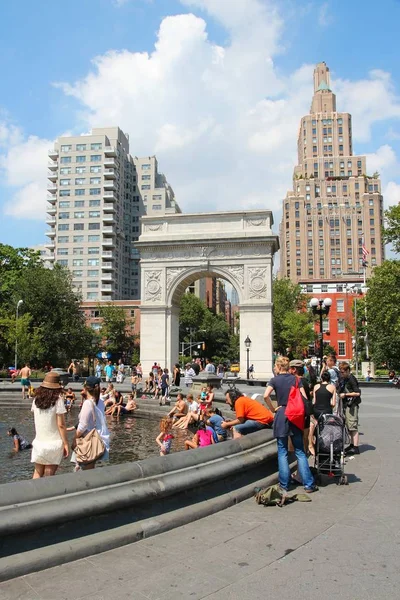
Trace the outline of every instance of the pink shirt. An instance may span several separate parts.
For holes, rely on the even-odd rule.
[[[212,434],[210,431],[206,430],[200,430],[202,429],[198,430],[199,445],[200,447],[210,445],[212,444]]]

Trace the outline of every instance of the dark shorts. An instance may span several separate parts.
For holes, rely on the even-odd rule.
[[[29,379],[21,378],[21,385],[24,387],[30,387],[31,383]]]

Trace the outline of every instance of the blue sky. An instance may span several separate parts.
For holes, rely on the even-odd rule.
[[[156,154],[184,211],[271,207],[278,224],[281,200],[291,185],[292,170],[296,160],[296,138],[300,116],[309,110],[312,91],[312,68],[315,63],[324,59],[330,67],[339,110],[353,112],[355,152],[369,154],[369,172],[379,169],[387,204],[400,201],[400,76],[398,31],[400,4],[399,0],[365,1],[234,0],[72,0],[67,3],[45,1],[16,0],[0,4],[2,75],[0,102],[0,182],[1,242],[19,246],[45,243],[46,150],[57,136],[65,132],[82,133],[94,126],[119,125],[130,134],[132,155]]]

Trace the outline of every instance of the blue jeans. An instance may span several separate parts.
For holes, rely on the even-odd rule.
[[[250,434],[251,433],[256,432],[269,426],[258,421],[252,420],[248,420],[243,423],[238,424],[233,427],[234,431],[235,430],[242,435]]]
[[[298,469],[305,489],[310,489],[315,485],[313,476],[310,470],[307,458],[304,451],[303,432],[298,429],[293,427],[291,438],[294,447],[298,465]],[[279,484],[284,490],[288,490],[291,476],[288,459],[288,437],[277,437],[279,477]]]

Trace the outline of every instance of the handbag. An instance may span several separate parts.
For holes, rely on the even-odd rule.
[[[303,431],[305,424],[305,404],[301,393],[299,387],[297,377],[296,382],[294,386],[292,386],[289,393],[287,405],[285,411],[285,415],[289,422],[296,426],[298,428]]]
[[[106,449],[103,441],[96,428],[94,428],[83,437],[76,438],[74,451],[75,451],[77,463],[82,464],[88,464],[96,461],[104,455]],[[93,407],[94,422],[96,422],[95,412]]]

